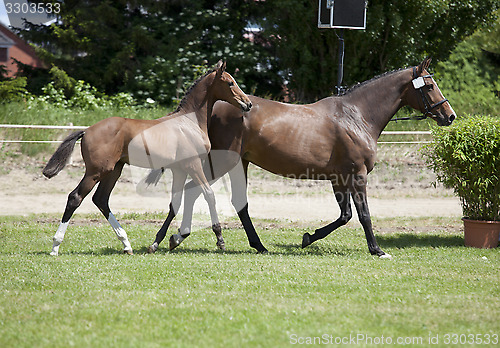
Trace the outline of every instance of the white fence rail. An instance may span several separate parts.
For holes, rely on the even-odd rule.
[[[0,124],[0,128],[9,129],[41,129],[64,130],[82,130],[88,128],[87,126],[76,126],[70,125],[66,126],[46,125],[22,125],[4,124]],[[63,141],[54,140],[56,141],[46,140],[6,140],[0,139],[0,144],[3,143],[60,143]]]
[[[29,129],[53,129],[72,130],[85,129],[89,127],[87,126],[74,126],[70,125],[66,126],[44,125],[20,125],[4,124],[0,124],[0,128],[8,128]]]
[[[64,130],[82,130],[88,128],[88,126],[76,126],[70,125],[66,126],[44,125],[20,125],[4,124],[0,124],[0,129],[41,129]],[[383,131],[381,135],[431,135],[431,131]],[[39,140],[6,140],[0,139],[0,143],[60,143],[63,141]],[[378,144],[421,144],[428,143],[431,141],[379,141]]]

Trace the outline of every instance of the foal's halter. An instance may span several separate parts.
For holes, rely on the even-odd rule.
[[[404,117],[404,118],[391,119],[391,121],[408,120],[422,120],[434,115],[432,111],[437,107],[448,101],[448,99],[444,98],[440,101],[433,104],[430,103],[428,98],[426,94],[424,94],[423,88],[428,85],[425,82],[425,78],[432,78],[433,74],[424,75],[422,76],[418,76],[416,67],[413,67],[413,77],[412,84],[415,89],[419,92],[425,110],[421,116]]]

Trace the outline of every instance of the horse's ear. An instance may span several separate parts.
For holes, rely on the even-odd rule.
[[[221,60],[219,60],[216,67],[217,73],[217,77],[220,77],[225,70],[226,68],[226,62]]]
[[[418,67],[418,73],[419,75],[422,74],[423,71],[428,69],[430,65],[432,58],[430,57],[426,57]]]

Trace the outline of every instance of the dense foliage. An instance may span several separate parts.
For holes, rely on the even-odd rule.
[[[500,44],[498,44],[500,36],[500,21],[497,20],[496,31],[491,32],[485,31],[476,33],[459,44],[446,60],[440,62],[435,66],[436,78],[443,93],[452,103],[454,109],[459,115],[468,114],[476,114],[500,116]],[[493,46],[495,39],[497,40],[497,46]]]
[[[498,1],[483,1],[413,0],[409,1],[397,0],[370,0],[368,4],[366,30],[345,30],[344,84],[349,85],[363,81],[383,72],[419,63],[424,58],[429,55],[433,56],[435,61],[445,59],[456,45],[478,28],[493,23],[494,12],[499,6]],[[263,2],[267,8],[264,24],[264,33],[275,46],[278,58],[276,62],[282,70],[286,71],[292,89],[300,100],[311,101],[331,94],[335,87],[337,72],[337,49],[338,41],[335,31],[330,29],[317,30],[317,10],[318,2],[314,0],[274,0]]]
[[[250,13],[247,5],[238,1],[229,2],[223,1],[143,1],[139,2],[123,1],[100,1],[94,0],[82,1],[70,0],[63,3],[59,22],[48,27],[31,25],[20,33],[33,43],[43,43],[44,48],[39,50],[45,61],[60,67],[77,80],[84,80],[107,94],[122,91],[133,92],[135,97],[141,99],[152,98],[164,104],[170,104],[182,94],[182,87],[185,81],[193,81],[193,65],[213,64],[221,58],[228,59],[228,71],[234,74],[243,89],[264,92],[279,90],[279,81],[270,69],[258,64],[266,59],[263,46],[253,44],[243,37]]]
[[[21,101],[23,97],[27,92],[26,87],[26,77],[21,77],[16,79],[10,80],[0,81],[0,101],[2,102]]]
[[[500,221],[500,119],[488,117],[473,117],[464,120],[458,121],[451,127],[434,129],[433,133],[434,141],[426,148],[425,155],[428,162],[437,175],[439,181],[449,188],[453,188],[455,192],[461,199],[464,216],[471,219],[480,220],[495,220]]]
[[[50,26],[27,25],[25,30],[18,30],[20,35],[39,46],[38,53],[51,66],[56,65],[77,81],[82,80],[105,94],[128,92],[141,102],[149,98],[162,104],[171,105],[182,95],[183,86],[194,78],[196,67],[212,64],[220,58],[228,59],[228,71],[232,73],[247,93],[278,98],[282,95],[284,85],[293,100],[305,102],[331,95],[335,88],[337,72],[337,39],[335,30],[317,28],[317,0],[215,0],[127,1],[68,0],[63,3],[58,21]],[[381,72],[418,63],[427,55],[432,55],[435,61],[444,61],[456,46],[479,28],[491,28],[498,13],[498,0],[459,1],[443,0],[372,0],[368,2],[366,30],[346,30],[345,76],[344,83],[348,85],[371,78]],[[27,68],[23,75],[28,77],[28,90],[40,94],[51,78]],[[491,39],[483,40],[479,47],[495,52],[498,41],[492,32]]]

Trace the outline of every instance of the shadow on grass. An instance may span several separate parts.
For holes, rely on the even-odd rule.
[[[58,256],[69,255],[112,255],[123,254],[123,250],[108,247],[106,248],[87,250],[77,251],[73,250],[65,251],[61,251]],[[27,255],[31,255],[40,256],[45,255],[49,256],[51,251],[52,250],[44,250],[42,251],[28,252]]]
[[[334,247],[330,245],[317,245],[313,244],[308,246],[304,248],[299,244],[279,244],[275,243],[274,246],[283,250],[276,252],[271,252],[271,254],[284,255],[317,255],[319,256],[328,255],[347,256],[359,250],[350,249],[346,247]]]
[[[464,240],[462,236],[451,235],[447,236],[431,235],[403,234],[398,234],[396,235],[387,235],[377,236],[377,240],[382,247],[400,248],[423,247],[421,248],[434,247],[459,247],[464,246]]]
[[[383,235],[377,236],[377,240],[382,249],[389,248],[395,248],[399,249],[410,248],[454,248],[464,246],[464,241],[462,236],[451,235],[447,236],[431,235],[405,234],[394,234],[392,235]],[[347,257],[355,253],[363,252],[364,253],[369,251],[347,245],[313,244],[303,249],[299,243],[273,243],[274,248],[264,255],[281,255],[285,256],[306,255],[334,255]],[[235,255],[244,255],[261,254],[254,249],[249,247],[245,250],[233,250],[230,248],[224,251],[212,247],[202,248],[180,247],[170,252],[167,247],[160,247],[155,254],[204,255],[216,254]],[[102,256],[123,254],[123,250],[109,247],[104,248],[78,251],[65,251],[59,255],[91,255]],[[134,249],[134,255],[148,255],[147,246],[144,246]],[[50,250],[33,252],[29,253],[31,255],[49,255]]]
[[[187,247],[185,248],[181,246],[171,251],[166,247],[164,248],[160,247],[154,254],[177,254],[181,255],[186,254],[200,255],[209,254],[224,254],[231,255],[248,254],[252,254],[252,250],[230,250],[230,249],[223,251],[219,249],[215,248],[191,248]],[[147,247],[142,247],[135,250],[134,252],[138,254],[148,254]]]
[[[282,256],[291,255],[303,255],[307,254],[314,255],[318,255],[333,254],[343,256],[350,255],[354,251],[346,249],[342,250],[328,246],[321,246],[311,245],[304,249],[303,250],[300,244],[281,244],[275,243],[273,244],[278,250],[270,250],[266,253],[260,253],[250,247],[246,250],[231,250],[230,248],[224,251],[210,248],[199,248],[179,247],[172,251],[169,251],[168,248],[159,248],[156,252],[156,254],[168,254],[166,253],[184,255],[206,255],[213,254],[236,255],[284,255]],[[147,247],[142,247],[133,251],[138,254],[147,254]]]

